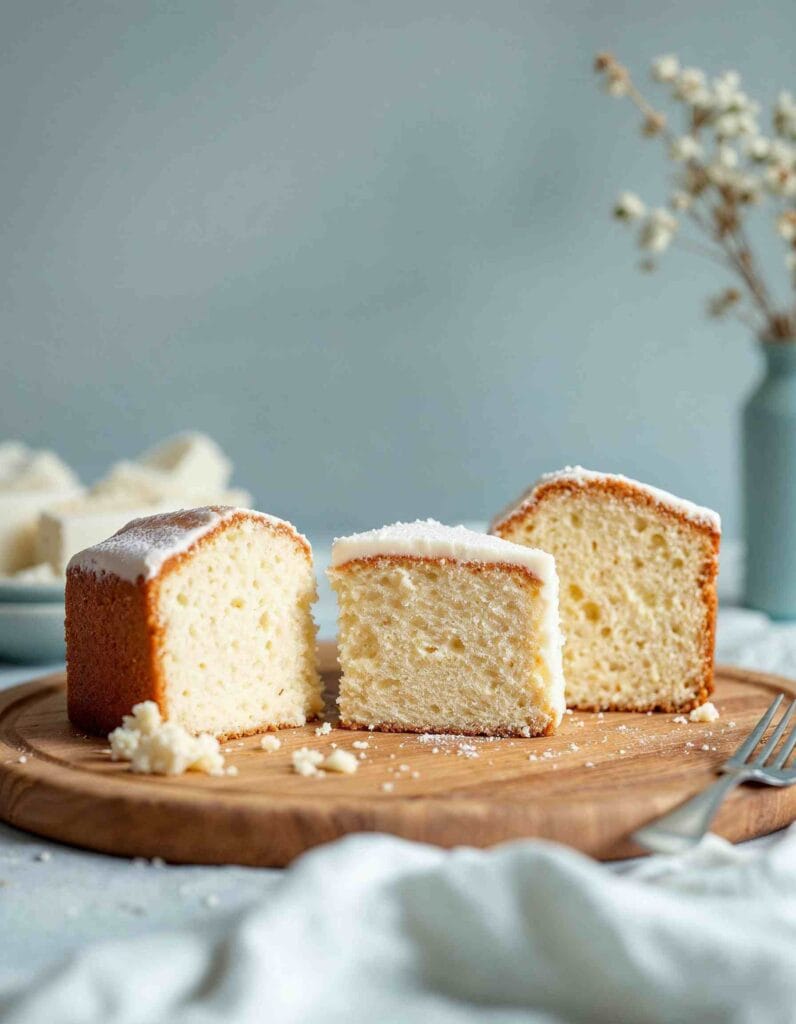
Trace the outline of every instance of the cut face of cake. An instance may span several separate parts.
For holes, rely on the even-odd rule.
[[[329,577],[339,602],[340,718],[343,727],[418,732],[527,736],[551,733],[559,723],[565,706],[558,613],[558,581],[552,556],[458,527],[427,521],[392,526],[334,541]]]
[[[491,532],[505,539],[549,551],[555,558],[561,586],[561,610],[568,705],[582,709],[600,709],[685,711],[703,703],[712,690],[720,520],[716,513],[622,476],[597,473],[576,467],[547,475],[491,524]]]
[[[110,538],[73,556],[67,570],[66,599],[67,669],[69,719],[80,729],[95,734],[109,733],[138,702],[153,700],[165,718],[195,734],[206,732],[225,739],[272,728],[302,725],[323,710],[321,687],[315,664],[315,630],[311,612],[316,590],[310,543],[287,522],[251,510],[214,506],[150,516],[130,522]]]

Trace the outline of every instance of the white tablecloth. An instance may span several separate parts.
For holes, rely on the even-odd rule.
[[[572,852],[542,842],[515,843],[494,851],[448,853],[384,837],[353,837],[309,854],[288,871],[164,866],[125,861],[58,846],[0,825],[0,1022],[80,1022],[351,1021],[725,1021],[796,1021],[796,831],[733,849],[715,838],[688,861],[653,859],[618,868],[598,865]],[[719,613],[718,656],[722,661],[793,675],[796,669],[796,626],[780,625],[726,604]],[[734,551],[728,546],[723,562],[721,594],[729,601],[737,588]],[[333,607],[324,589],[319,617],[325,634],[333,621]],[[40,669],[0,670],[0,686],[37,673]]]

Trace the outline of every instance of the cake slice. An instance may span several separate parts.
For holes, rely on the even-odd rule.
[[[491,524],[491,532],[504,539],[549,551],[555,558],[561,586],[561,619],[565,638],[564,663],[568,706],[586,710],[685,711],[702,704],[712,691],[720,519],[715,512],[623,476],[599,473],[575,467],[546,475]]]
[[[20,442],[11,441],[0,443],[0,575],[10,575],[33,566],[36,561],[36,529],[39,516],[43,509],[81,494],[82,489],[79,481],[73,472],[55,453],[44,450],[32,450]]]
[[[341,725],[352,729],[515,736],[549,734],[558,726],[565,707],[558,614],[558,581],[552,556],[459,527],[448,527],[430,520],[392,526],[334,541],[329,577],[339,603],[339,658],[342,671],[338,701]]]
[[[315,630],[311,614],[316,588],[310,544],[289,523],[253,510],[216,506],[150,516],[130,522],[110,538],[73,556],[68,566],[66,588],[67,683],[69,718],[79,729],[105,735],[118,726],[137,703],[155,701],[163,717],[195,734],[205,732],[228,739],[272,728],[302,725],[323,710],[321,687],[315,664]]]

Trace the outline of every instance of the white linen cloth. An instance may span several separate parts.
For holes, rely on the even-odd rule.
[[[619,876],[569,849],[542,842],[517,842],[487,852],[465,849],[449,852],[384,836],[353,836],[306,855],[285,872],[266,903],[197,929],[163,933],[89,946],[4,1008],[5,1024],[149,1024],[222,1024],[226,1022],[401,1022],[407,1024],[562,1022],[790,1022],[796,1017],[796,827],[760,853],[735,848],[713,836],[690,856],[637,863]]]
[[[285,872],[239,868],[159,867],[61,847],[0,825],[0,1024],[173,1024],[257,1021],[390,1024],[557,1022],[796,1022],[796,825],[786,834],[734,848],[713,836],[685,858],[654,858],[619,866],[600,865],[568,849],[541,842],[512,843],[491,851],[444,851],[383,836],[354,836],[307,854]],[[772,624],[764,616],[724,605],[719,615],[717,659],[792,676],[796,673],[796,625]],[[737,574],[723,555],[722,599],[733,596]],[[0,672],[0,686],[42,670]],[[319,616],[328,633],[334,612],[327,600]]]

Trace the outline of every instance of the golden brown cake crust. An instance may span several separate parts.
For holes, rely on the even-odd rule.
[[[99,575],[74,568],[67,573],[66,590],[67,692],[68,716],[75,727],[87,733],[105,735],[121,723],[123,715],[129,714],[133,704],[152,699],[162,708],[163,698],[159,674],[155,671],[154,648],[157,631],[151,612],[150,585],[141,579],[133,583],[108,575]]]
[[[464,728],[448,729],[431,726],[427,727],[413,726],[389,722],[374,724],[352,721],[341,720],[337,723],[339,728],[356,731],[423,734],[438,735],[473,736],[485,736],[505,738],[513,737],[522,738],[529,738],[552,735],[556,730],[551,720],[541,731],[531,732],[527,737],[522,730],[509,728],[497,728],[488,730],[472,728]]]
[[[714,662],[717,607],[716,581],[719,567],[720,532],[705,521],[692,519],[684,513],[659,501],[646,489],[634,486],[629,480],[606,477],[577,482],[564,478],[553,479],[540,483],[517,507],[513,514],[493,522],[489,531],[505,539],[505,534],[510,532],[512,527],[525,519],[537,503],[555,493],[582,493],[586,490],[601,490],[623,500],[647,507],[702,535],[710,541],[710,551],[700,568],[699,585],[705,609],[705,624],[702,634],[702,677],[697,691],[693,698],[680,704],[662,703],[626,709],[640,712],[655,711],[674,713],[689,711],[705,702],[714,690]],[[600,711],[611,710],[611,706],[603,706],[567,703],[571,707],[583,711]]]
[[[66,586],[67,706],[69,719],[76,728],[93,735],[106,735],[118,726],[136,703],[151,700],[157,703],[164,718],[169,715],[159,655],[162,639],[162,628],[157,619],[156,610],[159,604],[159,589],[169,574],[175,571],[202,546],[210,542],[218,533],[243,520],[249,520],[272,532],[285,536],[311,561],[310,544],[287,523],[276,522],[245,510],[238,510],[235,514],[222,520],[187,549],[167,558],[157,576],[147,580],[140,576],[134,583],[109,573],[72,568],[67,571]],[[196,525],[189,510],[179,510],[169,516],[169,522],[189,529]],[[221,738],[233,739],[265,730],[253,730]],[[212,506],[219,513],[226,511],[223,507]]]

